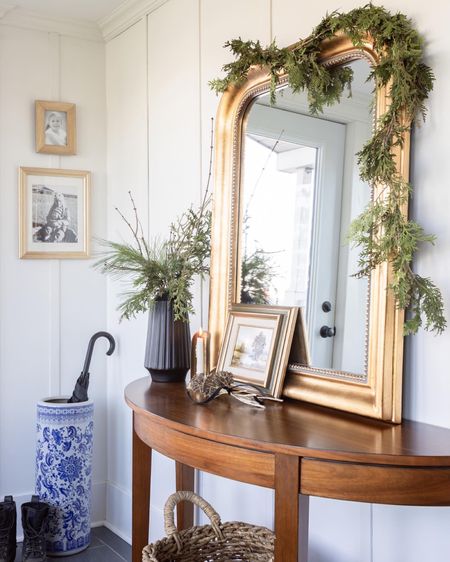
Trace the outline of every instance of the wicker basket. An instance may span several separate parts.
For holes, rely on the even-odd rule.
[[[181,491],[171,495],[168,499],[164,509],[165,529],[167,537],[145,547],[143,551],[143,562],[272,562],[274,558],[274,533],[266,528],[252,525],[241,522],[229,522],[222,524],[219,515],[204,499],[192,492]],[[211,521],[211,525],[196,526],[178,532],[174,524],[174,507],[182,500],[190,501],[201,508]]]

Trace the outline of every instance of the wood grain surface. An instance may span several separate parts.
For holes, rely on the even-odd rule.
[[[176,463],[176,491],[195,491],[195,470],[190,466],[181,463],[177,461]],[[191,527],[194,523],[194,505],[190,502],[185,502],[184,506],[180,503],[177,504],[177,528],[179,531]]]
[[[131,383],[125,390],[126,401],[133,411],[133,519],[132,542],[133,562],[140,562],[142,549],[148,539],[151,462],[151,450],[154,449],[176,461],[176,489],[194,489],[194,468],[230,478],[275,489],[275,562],[306,562],[308,542],[308,499],[310,495],[349,500],[406,505],[450,505],[450,430],[409,421],[397,426],[296,401],[272,404],[261,410],[243,404],[228,396],[223,396],[205,405],[197,405],[188,398],[184,383],[152,383],[148,377]],[[177,512],[179,529],[193,524],[192,507],[179,504]]]
[[[275,533],[276,537],[275,544],[275,556],[277,560],[298,560],[299,550],[298,532],[299,526],[299,493],[300,465],[299,458],[291,455],[276,454],[275,459]],[[302,562],[307,562],[307,557],[299,561]]]
[[[133,479],[132,498],[132,527],[133,531],[132,550],[132,557],[133,561],[142,560],[142,548],[148,544],[149,518],[150,496],[151,468],[151,449],[139,438],[134,429],[137,415],[133,414],[133,458],[132,475]]]
[[[132,382],[125,390],[125,396],[129,406],[149,421],[185,434],[204,438],[217,443],[233,445],[263,452],[290,454],[321,459],[389,465],[412,466],[450,466],[450,429],[404,420],[401,425],[394,425],[301,402],[287,400],[279,404],[269,404],[264,411],[249,407],[227,396],[223,396],[205,405],[197,405],[187,397],[183,383],[151,383],[148,377]]]
[[[150,424],[145,417],[137,417],[135,425],[136,431],[140,438],[154,449],[168,457],[195,468],[228,478],[267,487],[273,487],[274,479],[274,456],[267,453],[224,444],[182,433],[161,424]]]
[[[302,464],[302,470],[301,493],[309,495],[363,502],[403,505],[428,506],[450,506],[450,468],[411,468],[362,465],[347,463],[341,463],[303,459]]]

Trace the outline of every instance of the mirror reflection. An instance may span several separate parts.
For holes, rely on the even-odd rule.
[[[373,120],[371,107],[374,85],[368,78],[371,70],[367,61],[358,60],[350,63],[354,73],[351,95],[318,116],[309,115],[306,94],[294,94],[286,87],[278,91],[276,105],[271,105],[268,93],[257,97],[247,113],[243,144],[241,184],[241,212],[238,265],[241,302],[303,307],[309,342],[310,367],[360,373],[366,373],[367,324],[369,287],[367,278],[359,279],[352,276],[357,270],[358,250],[349,246],[347,236],[350,223],[366,206],[371,196],[370,187],[362,183],[359,177],[356,154],[372,134]]]

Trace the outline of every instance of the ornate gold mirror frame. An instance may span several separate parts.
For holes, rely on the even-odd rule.
[[[392,292],[388,290],[392,276],[392,269],[389,263],[384,263],[372,272],[370,280],[367,351],[367,376],[313,368],[294,363],[289,365],[283,395],[288,397],[396,423],[401,422],[404,310],[397,308]],[[241,158],[242,140],[247,112],[255,97],[269,90],[269,77],[263,70],[254,68],[249,73],[247,81],[240,87],[230,86],[222,97],[218,110],[216,124],[215,179],[212,240],[209,327],[212,335],[211,359],[213,365],[217,364],[218,355],[226,324],[228,311],[232,303],[237,302],[238,272],[238,241],[242,215],[241,188]],[[375,66],[379,58],[373,40],[368,36],[362,47],[355,47],[348,36],[339,35],[323,43],[321,63],[330,66],[343,64],[363,57]],[[409,132],[405,132],[402,147],[396,147],[397,172],[408,181],[409,159]],[[386,110],[390,101],[387,87],[377,87],[375,105],[375,122]],[[373,197],[386,197],[386,187],[373,185]],[[288,81],[284,75],[280,80],[280,86]]]

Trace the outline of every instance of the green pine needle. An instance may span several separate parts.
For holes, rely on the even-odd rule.
[[[118,308],[122,318],[129,319],[151,308],[158,299],[170,300],[173,304],[175,320],[187,321],[189,313],[193,313],[192,300],[192,285],[195,276],[204,277],[209,271],[211,223],[210,198],[206,196],[198,209],[189,209],[170,225],[169,238],[163,241],[155,240],[151,243],[147,242],[142,234],[142,230],[133,199],[130,195],[135,215],[135,227],[119,212],[133,234],[133,243],[124,243],[99,240],[104,249],[94,267],[116,279],[128,282],[129,290],[121,295],[122,301]]]
[[[353,221],[348,239],[361,249],[357,276],[369,276],[372,270],[388,259],[393,265],[393,281],[391,286],[399,308],[409,308],[410,313],[405,323],[405,334],[416,333],[422,325],[428,330],[441,333],[446,327],[442,294],[430,279],[421,277],[410,270],[413,256],[420,243],[434,243],[434,236],[426,234],[418,224],[405,218],[402,209],[408,198],[412,187],[398,175],[393,149],[402,144],[402,137],[408,128],[404,124],[426,115],[425,101],[433,87],[434,77],[432,70],[422,62],[423,41],[409,18],[402,14],[391,14],[382,7],[369,4],[346,13],[334,12],[326,16],[307,39],[302,40],[291,50],[278,48],[274,42],[264,49],[258,41],[231,40],[225,45],[237,58],[224,66],[225,77],[210,82],[210,87],[218,93],[244,83],[253,66],[265,68],[270,76],[270,98],[274,104],[280,75],[286,73],[292,92],[306,91],[311,114],[321,113],[325,107],[338,102],[346,91],[351,95],[352,70],[346,66],[327,68],[320,64],[321,43],[339,32],[347,34],[356,47],[362,47],[368,34],[372,37],[380,55],[377,65],[372,68],[371,76],[377,85],[389,87],[391,102],[387,112],[379,118],[374,136],[357,155],[361,179],[368,183],[386,186],[387,197],[371,202],[360,216]]]

